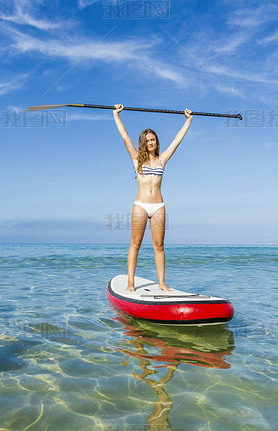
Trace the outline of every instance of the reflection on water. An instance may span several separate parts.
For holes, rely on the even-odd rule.
[[[179,290],[184,288],[184,274],[186,274],[186,289],[192,288],[197,293],[207,292],[232,299],[237,314],[229,325],[233,333],[225,326],[199,327],[180,327],[166,326],[133,319],[118,313],[116,321],[114,308],[109,308],[105,292],[107,281],[124,270],[128,246],[104,245],[0,245],[1,278],[0,285],[0,429],[14,431],[32,430],[87,431],[163,431],[173,429],[177,431],[273,431],[277,429],[277,364],[278,278],[277,274],[278,248],[198,247],[171,246],[168,253],[172,281]],[[142,247],[139,267],[141,276],[147,278],[155,277],[152,246]]]
[[[220,325],[199,327],[195,326],[187,327],[182,327],[167,325],[160,325],[130,317],[116,310],[116,320],[122,323],[126,335],[128,339],[123,340],[125,344],[125,348],[118,348],[122,353],[139,359],[139,365],[142,371],[140,375],[137,371],[132,373],[133,379],[144,381],[148,386],[152,388],[157,400],[154,404],[154,410],[148,417],[148,430],[165,431],[175,430],[171,427],[168,416],[173,405],[173,401],[166,391],[165,386],[172,378],[180,363],[186,363],[202,367],[227,369],[231,366],[225,358],[231,354],[235,347],[233,333],[228,329],[226,325]],[[158,368],[166,368],[166,374],[157,380]]]

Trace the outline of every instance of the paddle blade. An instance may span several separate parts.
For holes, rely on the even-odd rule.
[[[66,104],[61,104],[57,105],[39,105],[27,107],[27,110],[30,111],[35,111],[51,109],[62,107],[69,106]]]

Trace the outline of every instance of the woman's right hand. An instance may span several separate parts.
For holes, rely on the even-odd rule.
[[[125,107],[121,104],[115,104],[114,106],[115,110],[114,108],[113,113],[115,112],[116,113],[120,113],[124,108]]]

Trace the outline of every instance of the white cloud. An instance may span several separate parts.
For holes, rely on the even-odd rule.
[[[226,76],[231,78],[257,83],[274,84],[278,85],[278,79],[274,79],[266,77],[261,74],[253,73],[255,72],[246,71],[240,72],[227,67],[226,66],[215,63],[216,64],[209,64],[204,67],[203,65],[203,68],[207,71],[214,74],[222,76]]]
[[[233,26],[237,26],[248,29],[253,29],[262,25],[269,22],[277,21],[278,4],[273,3],[266,3],[256,8],[246,8],[240,7],[242,8],[235,10],[234,14],[231,14],[228,20],[228,24]]]
[[[258,45],[265,45],[273,42],[277,42],[278,40],[278,30],[276,31],[270,35],[264,38],[260,39],[257,40]]]
[[[72,62],[78,62],[82,60],[91,60],[102,61],[108,63],[118,63],[127,61],[130,67],[130,61],[134,61],[139,68],[161,78],[186,87],[190,83],[184,79],[182,68],[171,66],[152,57],[151,49],[160,44],[161,40],[156,37],[148,40],[142,38],[136,37],[121,41],[96,41],[82,37],[74,40],[66,36],[64,40],[51,38],[44,39],[29,35],[6,25],[8,27],[5,31],[12,40],[10,47],[11,54],[40,54],[52,59],[63,58]],[[146,55],[146,49],[150,52],[149,56]]]
[[[19,106],[10,105],[7,107],[7,111],[15,111],[17,113],[22,113],[23,109],[24,111],[25,109]]]
[[[193,75],[194,87],[198,88],[203,84],[204,96],[213,89],[220,93],[227,94],[236,97],[248,97],[260,99],[261,95],[269,95],[277,89],[278,81],[276,70],[277,61],[273,52],[272,52],[268,59],[267,55],[260,52],[258,57],[256,57],[256,41],[255,37],[256,31],[248,31],[234,28],[232,34],[229,28],[218,30],[203,27],[201,32],[195,34],[183,44],[172,37],[177,46],[176,51],[177,59],[184,67],[186,77],[188,77],[191,85]],[[248,57],[245,56],[248,51]]]
[[[224,40],[219,47],[219,45],[215,47],[215,52],[221,54],[234,54],[239,47],[248,41],[248,37],[247,35],[240,32],[240,34],[233,34],[232,36],[226,37],[225,36]]]
[[[7,57],[28,54],[35,57],[43,56],[52,60],[63,59],[71,63],[70,70],[81,61],[85,64],[97,64],[101,62],[113,64],[124,64],[126,68],[135,68],[146,74],[175,84],[182,89],[188,88],[189,85],[203,92],[212,89],[241,98],[247,93],[243,83],[278,84],[273,69],[265,64],[259,69],[254,68],[256,61],[243,62],[245,46],[249,47],[255,32],[251,26],[271,20],[274,12],[278,7],[273,4],[261,6],[253,9],[239,9],[228,15],[228,27],[216,38],[213,32],[198,33],[185,49],[177,41],[177,48],[165,57],[160,56],[163,38],[157,36],[146,38],[144,36],[132,37],[116,40],[110,38],[106,40],[94,39],[66,32],[58,37],[43,37],[33,32],[20,31],[11,24],[3,23],[2,30],[11,40],[10,44],[2,44],[2,50]],[[17,17],[22,16],[24,10],[26,14],[30,5],[30,0],[15,0]],[[267,38],[260,39],[261,43],[268,43],[278,37],[277,31]],[[96,2],[92,0],[78,0],[79,7],[85,7]],[[179,52],[178,45],[183,49],[182,56],[173,61],[174,56]],[[2,91],[9,91],[7,82],[6,87],[2,85]],[[55,85],[62,80],[67,72],[53,84]],[[229,25],[232,26],[233,32],[231,35]],[[229,59],[234,55],[234,61]]]
[[[140,58],[140,62],[144,70],[146,70],[150,73],[152,73],[161,78],[180,84],[184,87],[186,83],[186,80],[184,75],[181,70],[182,69],[178,70],[177,69],[173,67],[169,67],[169,66],[161,62],[157,61],[155,62],[152,58],[151,62],[150,59],[146,57],[145,58],[141,57]]]
[[[24,86],[30,75],[28,74],[20,74],[22,75],[17,75],[12,77],[11,79],[3,81],[0,81],[0,95],[3,95],[22,88]]]
[[[278,141],[275,142],[275,141],[271,142],[267,142],[266,145],[267,148],[278,147]]]
[[[104,115],[106,114],[101,115],[93,114],[94,115],[86,114],[74,114],[68,113],[67,116],[67,121],[95,121],[104,120],[108,121],[113,120],[113,116],[111,115]]]
[[[18,24],[27,25],[34,27],[41,30],[51,30],[60,27],[61,23],[56,23],[51,20],[44,20],[36,18],[31,16],[30,12],[34,10],[34,2],[31,3],[29,0],[14,0],[14,8],[13,14],[7,15],[0,13],[0,20],[6,21]]]
[[[78,7],[81,9],[91,5],[98,2],[100,0],[78,0]]]
[[[216,84],[216,88],[220,91],[224,93],[226,93],[230,95],[233,95],[237,97],[244,97],[243,91],[239,89],[234,86],[228,86],[224,84]]]
[[[95,41],[87,38],[81,37],[77,39],[72,39],[66,36],[63,41],[62,37],[58,39],[52,38],[44,39],[32,36],[9,27],[5,32],[7,35],[7,31],[13,42],[10,46],[11,51],[21,54],[32,53],[39,53],[45,56],[53,58],[64,58],[71,61],[82,60],[101,60],[109,63],[115,61],[120,61],[132,59],[140,59],[144,50],[152,48],[158,42],[135,38],[124,41],[109,42],[105,41]]]

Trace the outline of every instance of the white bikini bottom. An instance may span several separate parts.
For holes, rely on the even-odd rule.
[[[158,210],[164,206],[165,206],[164,202],[158,203],[144,203],[137,201],[135,201],[134,204],[136,204],[140,206],[146,211],[149,218],[151,218]]]

